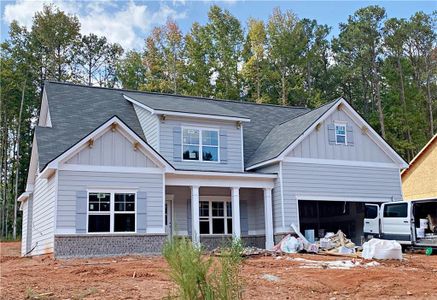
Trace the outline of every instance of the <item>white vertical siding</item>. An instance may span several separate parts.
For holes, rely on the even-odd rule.
[[[374,162],[393,163],[390,158],[367,134],[363,134],[360,127],[343,111],[336,110],[323,122],[319,130],[315,130],[290,152],[290,156],[303,158],[348,160],[355,161],[367,161]],[[347,122],[347,125],[352,126],[354,143],[353,145],[341,145],[329,144],[327,125],[332,124],[336,121]]]
[[[165,121],[160,121],[160,153],[178,169],[191,170],[213,171],[232,172],[242,172],[242,151],[241,132],[242,128],[237,128],[235,122],[210,120],[204,120],[185,118],[168,117]],[[174,155],[173,130],[175,126],[180,128],[183,126],[214,128],[226,131],[227,147],[227,161],[218,163],[210,162],[186,161],[174,161]]]
[[[31,248],[36,248],[29,254],[34,255],[39,255],[53,252],[54,234],[55,200],[55,180],[56,174],[47,179],[37,178],[35,184],[33,195],[31,237]]]
[[[134,108],[139,120],[140,124],[142,128],[148,144],[152,146],[155,150],[159,151],[159,120],[157,115],[153,115],[149,112],[143,108],[142,108],[137,105],[133,104]]]
[[[93,145],[91,148],[87,145],[82,148],[83,149],[69,159],[66,163],[69,164],[93,165],[104,166],[113,166],[136,167],[156,167],[158,166],[139,149],[135,150],[131,141],[129,140],[117,130],[113,131],[109,128],[104,134],[94,141]]]

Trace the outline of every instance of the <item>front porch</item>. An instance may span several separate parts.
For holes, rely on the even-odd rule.
[[[233,238],[242,240],[245,245],[269,249],[273,247],[273,229],[272,196],[273,181],[276,176],[268,174],[264,175],[257,175],[249,179],[243,174],[228,176],[213,174],[198,176],[185,174],[177,175],[166,176],[166,184],[165,188],[166,200],[165,219],[166,231],[169,235],[184,236],[189,236],[195,244],[200,244],[208,249],[212,249]]]

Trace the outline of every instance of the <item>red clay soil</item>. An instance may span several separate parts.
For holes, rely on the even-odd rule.
[[[416,299],[437,299],[437,256],[426,256],[422,254],[406,254],[404,261],[379,261],[380,265],[366,268],[360,267],[345,270],[324,268],[302,268],[306,263],[289,258],[303,258],[309,260],[336,261],[348,258],[331,257],[305,254],[284,256],[279,259],[270,256],[262,257],[252,257],[245,260],[241,274],[245,283],[244,299],[373,299],[401,299],[405,298]],[[1,251],[0,299],[161,299],[173,293],[175,289],[166,272],[168,267],[162,257],[142,257],[136,256],[92,259],[56,260],[48,256],[29,258],[19,258],[19,243],[0,243]],[[276,276],[270,281],[264,278],[265,274]]]

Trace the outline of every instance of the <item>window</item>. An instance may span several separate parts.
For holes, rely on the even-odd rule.
[[[219,135],[218,130],[183,128],[183,135],[182,139],[183,149],[183,160],[218,162],[219,160],[218,155],[219,143]]]
[[[200,201],[199,206],[200,230],[200,234],[232,234],[232,205],[230,201]]]
[[[136,228],[135,223],[135,201],[136,197],[135,193],[120,193],[116,192],[112,193],[108,192],[90,192],[88,198],[88,233],[101,233],[124,232],[135,232]]]
[[[365,218],[368,219],[373,219],[377,218],[378,214],[378,207],[374,205],[366,205],[365,208]]]
[[[346,140],[346,125],[344,124],[335,124],[335,138],[336,144],[342,144],[346,145],[347,141]]]
[[[384,210],[384,217],[404,218],[408,217],[407,216],[407,207],[408,203],[401,203],[397,204],[389,204],[385,205]]]

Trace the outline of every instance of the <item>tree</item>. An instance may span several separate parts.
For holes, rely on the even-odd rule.
[[[93,85],[93,82],[97,80],[102,67],[105,63],[110,47],[105,37],[99,37],[96,35],[91,33],[91,34],[83,36],[77,46],[73,48],[73,54],[76,65],[80,66],[79,71],[75,75],[80,81],[85,83],[89,85]]]
[[[67,14],[52,5],[44,5],[43,10],[36,13],[33,22],[31,33],[31,45],[35,55],[39,61],[39,65],[41,72],[41,84],[46,79],[55,79],[59,81],[69,80],[70,75],[67,71],[67,66],[72,62],[70,54],[72,47],[76,44],[79,37],[80,24],[78,18]]]
[[[194,22],[190,31],[185,37],[185,53],[186,63],[185,67],[186,89],[186,93],[190,95],[209,97],[213,96],[213,88],[211,82],[212,71],[210,51],[212,47],[212,42],[207,30],[198,23]]]
[[[291,11],[287,11],[283,14],[280,9],[276,8],[273,13],[268,22],[269,52],[269,59],[274,68],[274,72],[273,77],[279,79],[280,101],[282,105],[286,105],[290,104],[290,100],[293,99],[293,104],[298,104],[295,102],[303,102],[301,98],[296,101],[296,98],[291,96],[291,91],[293,91],[295,96],[300,97],[298,89],[302,87],[303,78],[301,73],[299,72],[302,54],[304,53],[306,42],[302,25],[295,14]]]
[[[342,52],[343,56],[349,57],[354,64],[353,69],[360,70],[364,92],[370,89],[372,98],[372,104],[375,103],[377,112],[379,127],[382,137],[386,137],[383,108],[381,96],[381,79],[380,75],[382,62],[382,56],[383,49],[382,30],[383,22],[386,16],[385,9],[378,6],[369,6],[358,10],[351,16],[346,24],[340,24],[340,32],[339,37],[336,41],[337,45],[336,49],[338,53]],[[367,106],[367,93],[365,92],[364,97],[364,105]]]
[[[142,54],[134,50],[131,50],[126,53],[124,58],[120,60],[116,67],[116,76],[122,87],[126,89],[132,89],[137,90],[141,88],[145,83],[145,79],[144,74],[147,72],[142,62]]]
[[[249,97],[253,99],[258,103],[268,102],[268,96],[264,93],[265,89],[264,84],[269,74],[266,51],[267,45],[267,33],[265,27],[264,22],[260,20],[250,19],[248,23],[248,31],[247,40],[248,48],[244,66],[243,65],[242,73],[247,85]]]
[[[227,99],[240,99],[241,83],[239,72],[239,66],[241,63],[241,53],[244,39],[243,34],[239,20],[233,16],[228,10],[223,10],[216,5],[212,5],[208,13],[208,22],[206,26],[206,30],[212,41],[211,47],[209,50],[209,55],[211,62],[211,66],[213,70],[212,74],[214,85],[214,93],[216,97]]]

